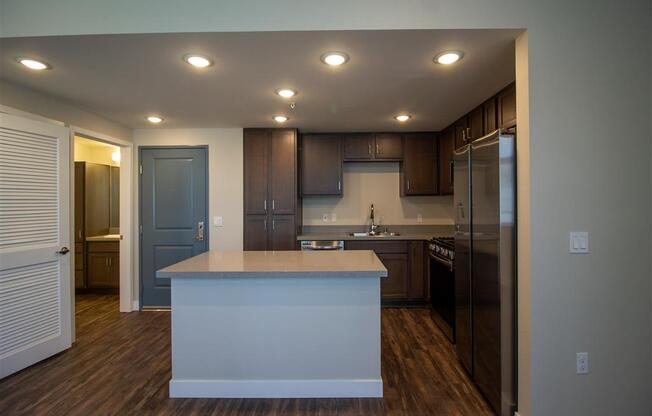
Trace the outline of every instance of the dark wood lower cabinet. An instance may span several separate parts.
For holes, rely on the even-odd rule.
[[[262,251],[267,249],[268,234],[267,231],[267,215],[245,215],[245,220],[244,228],[245,232],[244,236],[245,246],[245,250],[252,251]]]
[[[271,229],[270,233],[271,247],[272,250],[293,250],[297,249],[295,216],[291,215],[275,215],[271,217]]]
[[[119,288],[119,242],[97,242],[91,241],[87,243],[86,268],[86,287],[94,289],[115,289]]]
[[[403,304],[422,304],[427,301],[428,283],[425,250],[425,241],[420,241],[385,240],[387,241],[345,241],[345,250],[373,250],[377,255],[388,271],[388,276],[381,279],[381,300],[384,305]]]

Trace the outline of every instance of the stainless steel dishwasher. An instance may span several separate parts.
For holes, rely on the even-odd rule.
[[[344,250],[344,240],[306,240],[301,242],[301,251],[314,251],[329,250],[334,251]]]

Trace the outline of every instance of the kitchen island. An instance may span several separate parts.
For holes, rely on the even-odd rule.
[[[156,277],[171,278],[172,338],[172,378],[170,382],[170,397],[230,397],[234,398],[327,397],[382,397],[382,383],[380,367],[380,278],[387,276],[387,271],[373,251],[335,251],[331,252],[267,251],[227,252],[210,251],[158,271]]]

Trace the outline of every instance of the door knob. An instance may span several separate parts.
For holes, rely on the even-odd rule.
[[[69,249],[65,246],[60,249],[60,250],[55,253],[59,254],[64,255],[68,253],[69,251]]]

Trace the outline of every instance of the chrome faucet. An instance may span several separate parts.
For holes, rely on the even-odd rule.
[[[371,204],[370,217],[371,222],[369,235],[373,235],[377,234],[378,225],[376,223],[375,225],[374,210],[374,206],[375,205]]]

